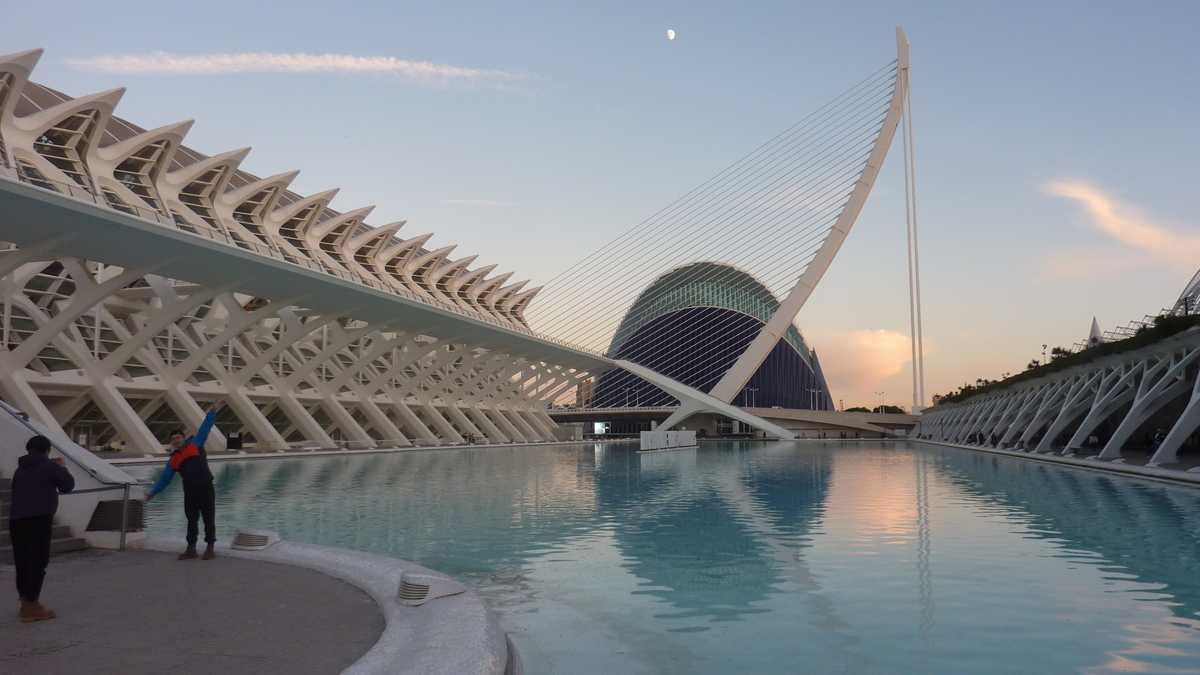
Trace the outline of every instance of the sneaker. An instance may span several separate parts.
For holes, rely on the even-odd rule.
[[[177,559],[180,560],[187,560],[196,559],[198,556],[196,550],[193,548],[189,548],[179,555]]]
[[[207,546],[205,551],[202,556],[202,560],[210,560],[216,557],[215,556],[214,545],[210,543]]]

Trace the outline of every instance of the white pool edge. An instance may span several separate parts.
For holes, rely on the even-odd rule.
[[[1057,455],[1042,454],[997,448],[991,448],[923,439],[888,439],[894,441],[916,443],[961,449],[977,452],[1001,455],[1110,473],[1182,486],[1200,487],[1200,475],[1182,470],[1115,463],[1096,459]]]
[[[245,452],[233,454],[208,455],[209,462],[284,459],[303,457],[371,455],[414,452],[514,448],[566,445],[589,445],[597,443],[612,443],[621,442],[621,438],[603,441],[587,440],[553,441],[530,443],[523,443],[417,446],[359,449],[294,450],[263,452]],[[159,465],[165,462],[168,455],[163,453],[144,457],[104,458],[108,463],[118,466]]]

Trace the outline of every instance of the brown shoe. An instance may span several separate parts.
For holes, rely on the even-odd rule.
[[[193,548],[188,548],[182,553],[178,556],[177,560],[187,560],[196,559],[198,556],[196,550]]]
[[[32,602],[22,601],[19,617],[22,623],[29,623],[55,619],[56,613],[37,602]]]
[[[202,560],[210,560],[215,558],[215,554],[214,545],[210,543],[207,546],[205,551],[202,556]]]

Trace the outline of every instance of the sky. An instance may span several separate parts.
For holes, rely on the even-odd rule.
[[[763,2],[571,3],[248,3],[238,2],[97,4],[62,1],[51,20],[32,2],[5,8],[4,53],[44,46],[34,79],[74,95],[127,85],[117,113],[147,128],[194,117],[187,144],[209,154],[252,145],[245,169],[262,176],[299,168],[293,189],[303,194],[340,186],[335,209],[375,204],[372,225],[407,219],[404,233],[437,232],[432,244],[460,243],[455,255],[480,254],[479,262],[544,282],[895,57],[893,26],[902,24],[910,37],[928,393],[942,393],[971,380],[1019,371],[1047,345],[1064,347],[1084,338],[1094,315],[1105,330],[1169,306],[1200,263],[1200,219],[1193,205],[1200,153],[1195,124],[1200,98],[1199,4],[1194,3],[1044,2],[848,3]],[[897,143],[847,243],[796,320],[829,376],[834,399],[845,404],[912,403],[902,161]]]

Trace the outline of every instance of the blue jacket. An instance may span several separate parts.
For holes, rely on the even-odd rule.
[[[185,448],[193,443],[202,451],[216,419],[216,411],[209,411],[197,431],[193,436],[184,440],[180,448]],[[147,497],[155,496],[170,484],[176,473],[175,469],[172,464],[172,459],[177,450],[168,459],[157,481],[147,493]]]

